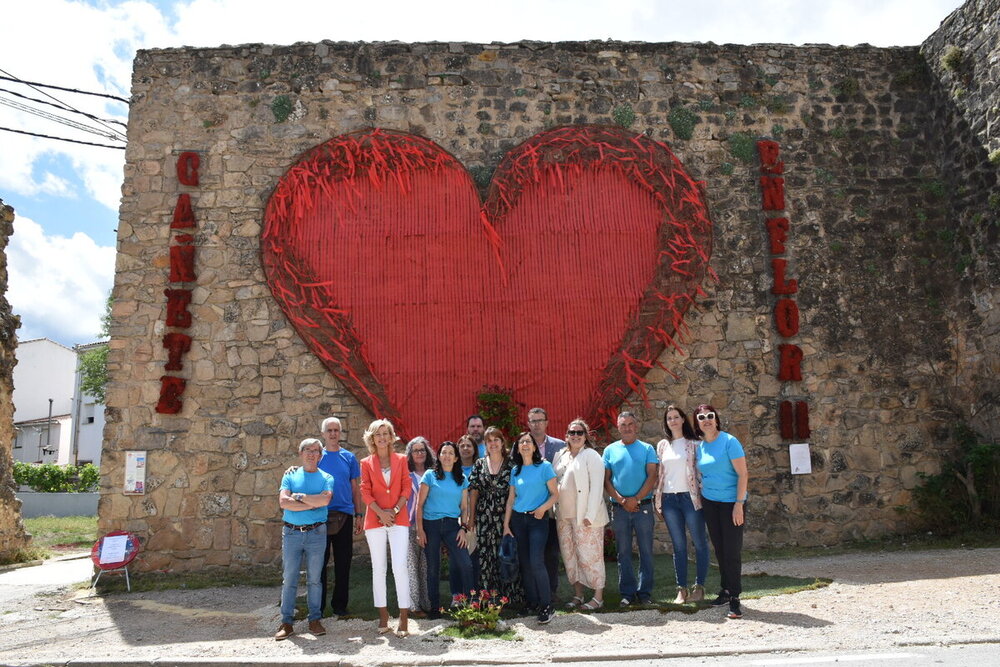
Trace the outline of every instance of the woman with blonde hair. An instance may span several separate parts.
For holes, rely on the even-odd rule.
[[[558,500],[556,508],[557,530],[560,548],[568,580],[574,589],[574,596],[567,607],[594,610],[603,606],[603,591],[606,581],[603,551],[604,527],[609,521],[605,500],[604,484],[605,470],[602,457],[595,451],[586,422],[578,418],[568,424],[566,435],[567,446],[558,452],[553,465],[557,476]],[[589,602],[584,602],[585,587],[592,589],[595,593]]]
[[[361,461],[361,495],[367,507],[364,528],[372,559],[372,580],[374,604],[379,614],[378,634],[390,633],[386,581],[387,549],[390,555],[399,611],[398,637],[408,636],[408,615],[411,604],[408,579],[407,552],[409,536],[409,514],[405,511],[411,492],[411,484],[406,457],[392,450],[397,438],[392,423],[381,418],[371,423],[362,438],[371,455]]]

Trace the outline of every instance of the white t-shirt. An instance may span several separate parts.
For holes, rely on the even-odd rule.
[[[664,470],[660,493],[689,493],[689,488],[687,476],[687,460],[685,439],[681,438],[673,441],[668,446],[663,448],[663,452],[660,463]]]

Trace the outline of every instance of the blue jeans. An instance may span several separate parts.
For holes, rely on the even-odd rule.
[[[551,605],[552,595],[545,559],[545,553],[549,532],[549,518],[537,519],[532,515],[514,511],[511,515],[510,528],[516,540],[521,577],[527,603],[531,607],[547,607]]]
[[[653,538],[654,522],[652,502],[641,503],[637,512],[629,513],[619,504],[613,502],[612,513],[612,525],[617,545],[617,558],[619,577],[619,590],[622,598],[643,602],[650,600],[653,586]],[[633,541],[633,533],[639,550],[639,577],[637,586],[632,559]]]
[[[309,531],[303,532],[283,526],[282,541],[283,583],[281,597],[281,611],[282,623],[293,624],[295,609],[295,602],[301,565],[304,557],[307,576],[307,594],[308,620],[320,620],[322,613],[322,594],[321,575],[327,540],[327,532],[325,523]]]
[[[456,572],[459,591],[468,594],[473,587],[472,576],[472,565],[469,553],[465,547],[459,547],[457,541],[459,526],[457,518],[446,518],[434,520],[423,519],[423,528],[426,538],[425,552],[427,571],[428,596],[432,613],[440,609],[440,575],[441,545],[444,544],[449,556],[449,572]]]
[[[705,519],[702,511],[695,509],[689,493],[663,493],[661,500],[661,510],[673,544],[673,560],[677,587],[687,587],[687,536],[685,528],[689,531],[695,548],[696,564],[696,576],[695,583],[704,586],[709,567],[709,554]]]

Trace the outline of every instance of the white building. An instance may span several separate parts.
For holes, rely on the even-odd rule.
[[[79,394],[78,354],[92,348],[95,344],[82,346],[72,349],[48,339],[43,338],[19,342],[16,352],[18,362],[13,371],[14,390],[13,394],[15,431],[16,435],[13,451],[14,459],[19,461],[68,464],[81,464],[89,462],[99,465],[101,452],[104,420],[104,407],[89,396]]]

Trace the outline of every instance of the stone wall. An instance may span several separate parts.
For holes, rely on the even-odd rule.
[[[945,147],[939,158],[943,181],[946,185],[953,231],[944,241],[952,245],[957,256],[955,271],[961,278],[958,299],[946,306],[956,345],[956,367],[948,370],[947,396],[956,407],[956,414],[993,438],[1000,437],[1000,257],[1000,183],[997,176],[1000,171],[1000,0],[971,0],[950,15],[920,48],[932,72],[935,106],[931,128],[944,139]]]
[[[611,42],[472,44],[332,43],[143,51],[136,57],[115,286],[100,529],[127,528],[148,537],[145,567],[183,569],[271,562],[280,557],[275,494],[282,469],[294,461],[293,446],[329,414],[345,416],[349,442],[357,444],[370,417],[307,350],[270,295],[260,266],[259,244],[263,207],[282,173],[302,152],[335,135],[374,126],[425,135],[453,154],[484,184],[506,151],[543,129],[564,124],[617,124],[667,143],[695,178],[704,181],[715,226],[711,264],[718,276],[687,318],[685,354],[665,353],[660,360],[669,370],[649,372],[650,405],[631,399],[645,419],[643,437],[656,442],[665,404],[712,402],[747,448],[753,499],[748,510],[750,544],[825,544],[904,529],[917,473],[936,471],[948,424],[959,408],[944,387],[960,353],[952,316],[961,300],[956,247],[940,241],[953,233],[954,201],[948,186],[947,140],[935,125],[940,110],[935,79],[917,48],[622,43]],[[779,142],[785,166],[789,277],[798,278],[802,328],[794,340],[805,352],[802,382],[779,382],[771,271],[754,139],[767,136]],[[184,409],[174,417],[154,412],[166,355],[162,345],[171,215],[179,192],[191,192],[195,212],[198,279],[191,308],[193,346],[185,358]],[[790,475],[787,443],[778,433],[777,403],[787,397],[808,401],[810,410],[813,474]],[[148,494],[122,496],[124,450],[149,450]],[[173,165],[183,150],[200,151],[200,186],[181,187]],[[979,360],[962,360],[967,373],[984,373]]]
[[[19,325],[19,318],[13,314],[6,298],[8,280],[5,248],[13,231],[14,209],[0,201],[0,560],[10,557],[28,545],[30,538],[25,532],[21,515],[21,502],[15,496],[16,486],[14,482],[12,448],[15,438],[13,419],[13,369],[17,362],[15,355],[17,343],[16,330]]]

